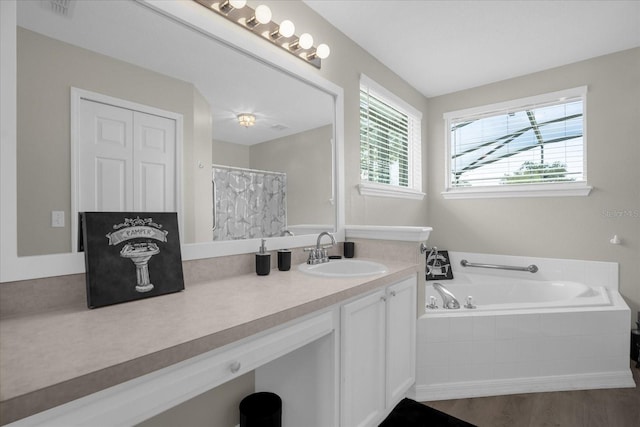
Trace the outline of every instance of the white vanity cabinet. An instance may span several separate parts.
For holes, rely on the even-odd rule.
[[[415,381],[415,340],[416,318],[416,294],[417,280],[415,275],[395,284],[346,304],[341,309],[341,425],[345,427],[377,426]]]
[[[133,426],[250,371],[255,374],[255,391],[273,391],[283,399],[283,426],[328,427],[377,426],[415,382],[416,277],[415,268],[398,276],[406,278],[397,282],[384,278],[383,288],[346,299],[218,348],[17,421],[10,427],[29,427],[57,425],[112,425]],[[325,279],[319,280],[315,284],[323,284]]]

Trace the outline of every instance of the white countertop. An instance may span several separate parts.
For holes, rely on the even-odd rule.
[[[0,323],[0,406],[3,424],[67,402],[239,340],[315,311],[334,305],[354,296],[391,284],[418,271],[416,264],[384,261],[389,273],[372,276],[340,279],[309,276],[297,271],[295,266],[288,272],[273,270],[268,276],[246,275],[189,286],[183,292],[95,309],[60,311],[2,319]]]

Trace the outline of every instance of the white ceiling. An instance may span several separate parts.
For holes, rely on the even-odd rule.
[[[213,118],[213,139],[248,145],[279,138],[333,123],[333,100],[330,95],[295,78],[236,51],[183,25],[178,24],[133,1],[78,0],[70,3],[72,7],[66,16],[52,12],[49,1],[18,1],[18,25],[58,40],[112,57],[193,84],[210,104]],[[256,115],[256,125],[249,128],[238,126],[236,115],[245,111]],[[211,12],[204,11],[214,19],[220,19]],[[205,9],[194,2],[192,7]]]
[[[341,31],[427,97],[432,97],[539,71],[634,47],[640,46],[640,1],[564,1],[504,1],[364,0],[303,0],[307,4]],[[335,51],[340,46],[331,46]]]

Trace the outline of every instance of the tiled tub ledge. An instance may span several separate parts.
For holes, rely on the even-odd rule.
[[[11,316],[0,320],[0,351],[2,355],[0,362],[0,424],[5,424],[71,401],[221,347],[342,302],[350,298],[388,285],[418,271],[416,263],[384,260],[388,273],[369,277],[330,279],[308,276],[293,269],[287,273],[274,270],[267,276],[247,274],[190,285],[182,292],[91,310],[74,306],[46,312]]]

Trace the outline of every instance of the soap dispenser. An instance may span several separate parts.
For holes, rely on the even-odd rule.
[[[277,261],[278,269],[281,271],[289,271],[291,266],[291,250],[289,249],[280,249],[282,250],[278,250],[277,257]]]
[[[259,252],[255,254],[256,258],[256,274],[262,276],[270,274],[270,265],[271,263],[270,254],[266,252],[265,239],[262,239],[261,245],[259,249]]]

